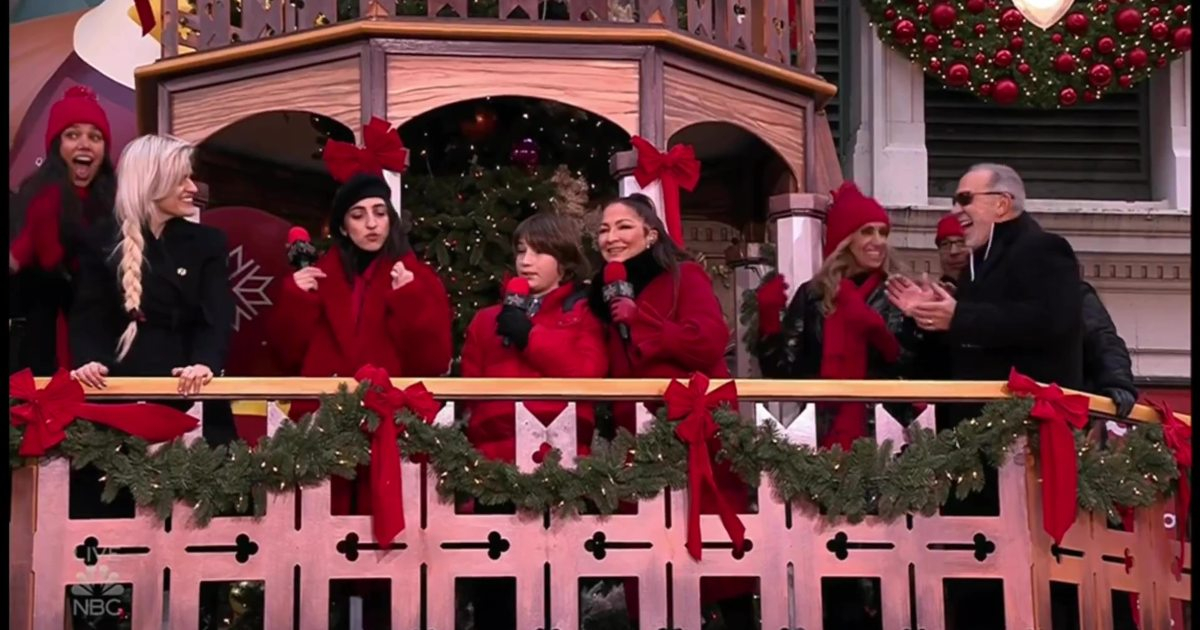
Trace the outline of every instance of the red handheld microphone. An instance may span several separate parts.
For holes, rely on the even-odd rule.
[[[623,263],[614,261],[606,264],[603,274],[604,284],[602,288],[602,296],[606,304],[611,306],[614,301],[621,298],[634,299],[634,293],[633,287],[627,280],[627,271]],[[630,332],[628,326],[622,322],[617,324],[618,333],[623,341],[630,341]]]
[[[314,265],[318,257],[316,249],[312,244],[308,231],[304,227],[294,226],[287,233],[287,256],[289,264],[299,270]]]
[[[524,312],[528,313],[529,305],[529,296],[531,292],[531,288],[528,280],[522,277],[516,277],[508,281],[505,288],[505,296],[503,302],[503,306],[512,306]],[[508,337],[502,337],[502,343],[504,347],[509,347],[512,342]]]

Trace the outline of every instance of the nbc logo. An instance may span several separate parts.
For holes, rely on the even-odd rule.
[[[76,579],[82,583],[72,585],[69,590],[72,616],[88,618],[106,617],[122,619],[128,617],[128,605],[125,601],[127,590],[124,585],[116,582],[120,576],[115,572],[110,572],[106,566],[88,566],[85,571],[76,573]]]

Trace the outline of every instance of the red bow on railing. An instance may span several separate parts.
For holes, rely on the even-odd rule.
[[[1088,397],[1081,395],[1068,395],[1057,385],[1042,386],[1030,378],[1017,372],[1015,368],[1011,370],[1007,388],[1013,396],[1031,397],[1035,400],[1029,416],[1039,421],[1039,459],[1042,481],[1043,527],[1058,545],[1074,522],[1078,507],[1078,482],[1077,459],[1073,430],[1086,426],[1089,408]]]
[[[150,0],[134,0],[134,3],[139,22],[142,28],[142,35],[144,36],[151,32],[156,26],[156,18]]]
[[[1165,442],[1175,458],[1179,472],[1179,486],[1176,498],[1176,525],[1180,547],[1180,554],[1173,569],[1176,579],[1181,579],[1185,556],[1187,520],[1190,508],[1190,489],[1189,478],[1192,461],[1191,427],[1180,420],[1166,401],[1147,400],[1148,404],[1161,415]]]
[[[688,523],[686,547],[693,558],[701,560],[702,540],[700,527],[701,501],[705,488],[714,497],[718,515],[737,551],[743,549],[745,529],[734,509],[728,505],[718,487],[714,476],[708,442],[716,433],[718,428],[711,413],[722,404],[736,405],[736,386],[732,380],[708,394],[709,378],[697,372],[686,386],[674,379],[664,394],[668,419],[678,422],[675,429],[676,436],[688,446]]]
[[[366,364],[355,373],[355,380],[368,384],[362,405],[379,416],[379,423],[372,434],[370,491],[372,495],[373,531],[376,540],[383,549],[388,549],[394,539],[405,528],[400,453],[397,441],[399,430],[395,418],[400,411],[407,408],[430,424],[439,410],[439,405],[423,384],[417,383],[401,390],[392,385],[387,370]]]
[[[98,404],[86,403],[82,386],[71,378],[66,370],[60,368],[44,389],[37,389],[32,371],[26,369],[10,375],[10,398],[26,401],[10,408],[11,424],[26,427],[19,449],[19,454],[24,457],[37,457],[43,455],[65,439],[67,427],[78,418],[114,428],[152,443],[167,441],[183,435],[197,426],[197,419],[179,410],[160,404]]]
[[[367,173],[381,176],[384,170],[400,173],[406,171],[408,151],[404,146],[398,133],[386,121],[373,116],[363,129],[363,147],[348,143],[330,139],[326,143],[323,150],[323,158],[332,177],[339,182],[347,182],[354,174]]]
[[[631,141],[638,154],[638,161],[633,174],[638,185],[644,188],[656,180],[661,182],[664,206],[665,222],[669,235],[681,248],[684,244],[682,226],[679,188],[693,191],[699,181],[701,166],[695,155],[692,145],[678,144],[670,148],[665,154],[659,151],[649,142],[638,136],[634,136]]]

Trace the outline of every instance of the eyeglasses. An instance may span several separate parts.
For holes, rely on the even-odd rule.
[[[966,249],[966,244],[964,240],[958,239],[952,240],[944,240],[936,245],[938,250],[952,253],[957,250],[962,250]]]
[[[962,192],[957,192],[953,197],[954,204],[961,207],[966,207],[972,204],[976,196],[989,195],[1002,195],[1011,197],[1011,193],[997,191],[985,192],[978,192],[964,191]]]

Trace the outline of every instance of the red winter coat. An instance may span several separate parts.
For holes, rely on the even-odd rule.
[[[585,293],[572,283],[558,288],[546,295],[532,320],[533,326],[526,348],[522,351],[514,345],[505,347],[497,331],[497,319],[502,305],[494,305],[478,312],[469,326],[462,356],[462,373],[463,377],[536,378],[601,378],[607,374],[608,367],[603,326],[587,306]],[[515,458],[515,409],[513,401],[487,400],[470,403],[467,433],[472,443],[487,457],[512,463]],[[593,405],[579,401],[576,408],[577,419],[578,455],[584,456],[590,453],[590,444],[594,429]],[[528,410],[546,425],[552,422],[566,407],[566,401],[526,401]]]
[[[448,371],[452,357],[451,309],[447,293],[436,273],[410,252],[398,258],[414,276],[414,281],[398,289],[392,290],[390,271],[397,259],[375,261],[358,281],[366,283],[356,322],[352,307],[354,287],[346,280],[339,251],[335,247],[322,256],[315,265],[325,273],[315,292],[301,291],[290,275],[285,280],[268,326],[268,339],[286,372],[308,377],[352,377],[361,366],[369,364],[385,368],[392,377],[431,377],[443,375]],[[354,481],[333,478],[333,506],[335,514],[350,513],[351,487],[357,498],[356,514],[370,513],[369,466],[361,466]],[[293,401],[288,415],[296,420],[317,407],[316,400]]]

